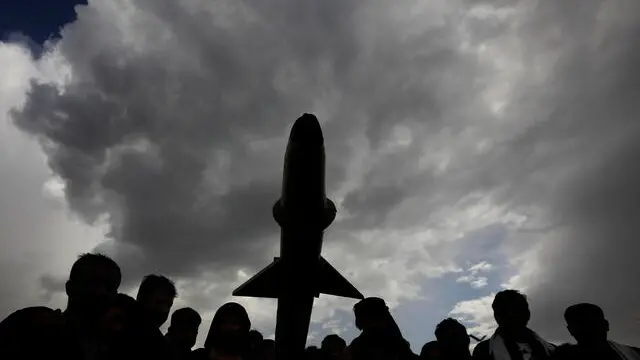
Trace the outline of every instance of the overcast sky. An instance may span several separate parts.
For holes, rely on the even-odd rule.
[[[473,334],[489,334],[494,327],[490,306],[492,294],[507,286],[528,294],[533,312],[532,328],[551,341],[570,341],[561,315],[567,306],[584,300],[602,305],[611,323],[611,338],[640,346],[640,268],[636,259],[640,245],[640,121],[640,3],[635,0],[504,1],[500,0],[367,1],[343,0],[218,0],[112,0],[77,7],[77,20],[63,28],[59,41],[46,43],[44,55],[35,61],[26,42],[0,42],[0,317],[27,305],[65,306],[64,282],[78,253],[95,250],[113,255],[124,271],[123,291],[134,291],[144,273],[162,273],[178,281],[180,296],[175,306],[191,305],[210,319],[217,306],[231,299],[231,290],[277,256],[279,229],[271,217],[271,206],[279,197],[284,151],[290,125],[302,112],[316,113],[324,129],[327,150],[327,190],[340,214],[325,236],[324,256],[366,295],[386,298],[414,350],[432,338],[436,322],[450,315],[464,320]],[[351,340],[355,335],[351,300],[324,296],[315,303],[309,342],[316,345],[327,333],[336,332]],[[255,326],[267,336],[274,332],[275,300],[233,299],[246,305]],[[199,335],[201,345],[210,323],[205,321]]]

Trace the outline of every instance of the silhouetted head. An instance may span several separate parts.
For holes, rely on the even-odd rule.
[[[320,348],[319,350],[317,346],[310,346],[305,349],[305,360],[317,360],[322,358],[321,355]]]
[[[435,360],[439,360],[443,358],[442,352],[439,343],[436,341],[430,341],[423,345],[420,354],[420,358],[423,359]]]
[[[390,315],[388,307],[383,299],[375,297],[370,297],[362,300],[355,304],[354,309],[353,307],[355,318],[355,326],[359,329],[363,331],[382,329],[387,329],[389,326],[389,319]]]
[[[49,308],[41,306],[34,307],[29,307],[18,310],[12,313],[0,322],[0,334],[4,336],[8,335],[12,332],[26,332],[45,329],[56,330],[64,325],[64,320],[60,311],[53,310]]]
[[[436,338],[443,352],[450,354],[465,353],[465,354],[469,352],[470,339],[465,326],[456,320],[451,318],[447,318],[441,322],[436,326],[435,333]]]
[[[214,316],[204,345],[208,350],[213,349],[228,354],[239,354],[248,349],[248,335],[251,327],[251,323],[247,313],[243,306],[234,302],[229,302],[220,307]]]
[[[148,323],[153,326],[158,328],[165,323],[168,318],[174,300],[177,296],[177,291],[173,282],[169,279],[160,275],[151,274],[144,277],[138,290],[136,299],[138,303],[143,316]]]
[[[263,336],[258,330],[254,329],[253,329],[249,331],[248,336],[248,345],[250,350],[254,352],[258,350],[263,340]]]
[[[363,299],[354,306],[355,322],[356,327],[363,331],[364,338],[363,339],[368,345],[375,344],[395,353],[406,352],[410,349],[400,330],[392,316],[384,300],[376,297],[371,297]]]
[[[186,307],[177,310],[173,312],[167,334],[173,344],[181,348],[190,350],[194,346],[196,342],[199,327],[202,321],[201,316],[193,308]]]
[[[256,357],[260,360],[274,360],[275,358],[275,341],[271,339],[263,339],[260,344],[258,348],[258,357]]]
[[[289,141],[294,143],[303,144],[311,146],[323,146],[324,140],[321,128],[317,118],[311,114],[305,113],[295,121],[291,131]]]
[[[605,317],[603,310],[599,306],[588,303],[581,303],[569,307],[565,310],[564,317],[567,324],[567,328],[569,332],[576,340],[580,344],[600,344],[607,341],[607,334],[609,330],[609,324]]]
[[[530,312],[528,302],[525,295],[515,290],[504,290],[497,293],[492,304],[495,319],[500,328],[506,332],[515,332],[525,330],[530,318]]]
[[[68,297],[68,311],[81,315],[84,320],[92,322],[97,322],[105,313],[108,309],[112,300],[116,296],[121,280],[121,272],[119,266],[111,259],[105,255],[89,253],[80,255],[72,266],[68,280],[65,285],[66,293]]]
[[[249,338],[251,341],[255,341],[256,343],[260,343],[264,339],[262,333],[256,329],[253,329],[249,331]]]
[[[346,344],[345,340],[336,334],[331,334],[326,336],[323,340],[321,344],[321,349],[325,357],[331,359],[342,359],[345,354]]]
[[[102,321],[102,331],[106,332],[108,336],[117,336],[123,333],[123,332],[129,325],[135,310],[135,300],[126,294],[118,293],[112,302]]]
[[[32,359],[64,356],[66,351],[64,337],[64,319],[61,312],[45,307],[29,307],[14,312],[0,322],[0,358],[5,359]]]

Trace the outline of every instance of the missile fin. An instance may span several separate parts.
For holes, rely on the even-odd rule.
[[[232,294],[234,296],[266,298],[278,298],[279,294],[280,268],[280,263],[277,257],[273,262],[237,288]]]
[[[317,291],[320,293],[337,296],[358,299],[364,299],[364,297],[356,288],[322,257],[320,257],[318,266],[317,279]]]

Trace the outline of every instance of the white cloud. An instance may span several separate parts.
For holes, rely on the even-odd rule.
[[[478,275],[479,273],[488,272],[492,270],[493,266],[485,261],[482,261],[473,265],[468,268],[469,275],[464,275],[457,278],[455,282],[462,283],[469,283],[472,288],[477,289],[485,288],[488,284],[488,279],[486,276],[482,276]]]
[[[51,62],[45,60],[39,64],[32,63],[28,51],[18,45],[0,43],[0,172],[2,179],[0,190],[0,246],[2,253],[0,257],[0,267],[6,276],[0,289],[0,312],[4,314],[24,306],[49,301],[56,307],[63,307],[66,300],[59,297],[47,299],[38,279],[45,273],[62,274],[68,272],[69,265],[78,254],[91,248],[100,237],[100,231],[87,226],[68,214],[67,208],[59,203],[46,201],[42,192],[47,185],[50,177],[45,158],[36,143],[13,127],[7,113],[11,108],[23,106],[30,79],[51,78]],[[49,190],[56,190],[55,186],[50,186]]]
[[[475,279],[470,283],[473,288],[478,289],[485,287],[488,283],[488,279],[485,277],[479,277]]]
[[[474,326],[468,328],[468,332],[479,337],[492,334],[496,327],[491,306],[493,300],[494,294],[477,299],[458,302],[454,307],[449,314],[453,317],[461,321],[474,324]]]
[[[493,266],[485,261],[483,261],[471,266],[468,270],[473,274],[471,275],[475,275],[480,272],[485,272],[489,271],[493,269]]]

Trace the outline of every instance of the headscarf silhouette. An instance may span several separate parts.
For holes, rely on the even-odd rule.
[[[208,350],[215,349],[227,352],[234,352],[247,350],[248,342],[248,335],[251,328],[251,323],[248,314],[243,306],[234,302],[229,302],[221,306],[217,311],[212,320],[211,325],[204,344],[204,348]],[[231,320],[239,325],[239,329],[223,329],[221,326]]]

